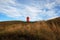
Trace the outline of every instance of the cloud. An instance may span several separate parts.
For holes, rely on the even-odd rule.
[[[58,13],[55,12],[56,10],[54,8],[57,4],[60,4],[59,2],[56,0],[55,1],[47,0],[45,2],[44,0],[40,0],[40,1],[38,0],[36,1],[36,0],[31,0],[30,2],[28,1],[30,4],[28,5],[28,4],[25,4],[24,3],[23,4],[18,2],[17,2],[17,0],[0,0],[0,12],[1,12],[7,16],[9,17],[12,17],[12,18],[26,17],[29,16],[31,18],[31,21],[42,20],[44,19],[54,18],[54,17],[57,17],[57,15]],[[31,1],[33,1],[32,3]],[[51,1],[51,2],[50,2]],[[0,14],[1,14],[1,13]]]
[[[58,4],[60,4],[60,0],[56,0],[54,1]]]

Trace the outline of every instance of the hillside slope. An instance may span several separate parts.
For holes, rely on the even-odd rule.
[[[0,40],[60,40],[60,17],[58,18],[57,18],[45,21],[42,21],[30,22],[16,21],[10,21],[0,22]]]

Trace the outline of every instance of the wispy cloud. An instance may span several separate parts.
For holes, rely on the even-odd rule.
[[[31,21],[36,21],[36,20],[45,20],[51,18],[57,17],[57,15],[58,13],[56,13],[56,10],[54,9],[55,6],[59,4],[60,5],[60,1],[57,1],[57,0],[54,1],[54,0],[52,1],[51,0],[46,0],[45,2],[44,0],[32,0],[30,2],[28,1],[30,4],[25,4],[23,2],[21,3],[21,2],[20,3],[18,2],[19,0],[0,0],[0,12],[1,12],[7,16],[9,17],[13,17],[13,18],[26,17],[29,16],[31,18]],[[25,3],[27,2],[27,0],[25,1]],[[22,3],[23,3],[23,4]],[[1,13],[0,13],[1,14]]]

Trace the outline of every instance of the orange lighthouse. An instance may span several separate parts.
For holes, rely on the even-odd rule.
[[[26,19],[28,23],[30,20],[29,19],[31,18],[27,17]]]

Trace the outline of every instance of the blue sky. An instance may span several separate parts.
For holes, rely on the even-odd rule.
[[[48,20],[53,18],[60,17],[60,0],[0,0],[0,21],[4,21],[13,20],[19,20],[26,21],[26,17],[29,16],[30,17],[30,21],[35,21],[44,20]]]

